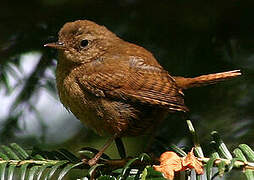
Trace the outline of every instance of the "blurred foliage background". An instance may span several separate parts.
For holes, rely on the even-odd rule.
[[[57,54],[55,50],[42,47],[45,43],[57,41],[57,33],[64,23],[80,19],[89,19],[107,27],[123,39],[142,46],[152,52],[160,63],[173,75],[189,77],[205,74],[237,69],[242,69],[243,77],[226,82],[201,88],[192,89],[185,92],[187,106],[191,109],[190,117],[201,138],[201,143],[208,153],[209,149],[206,146],[212,130],[218,130],[227,145],[232,148],[241,143],[247,143],[254,148],[254,92],[254,26],[253,1],[227,0],[223,1],[215,0],[173,0],[169,1],[163,0],[156,1],[148,0],[37,0],[30,1],[6,0],[1,2],[0,13],[0,144],[6,144],[12,142],[18,143],[24,147],[32,147],[37,146],[48,149],[63,147],[73,152],[84,146],[90,146],[98,148],[105,142],[104,138],[98,136],[84,126],[63,108],[57,97],[54,78]],[[191,145],[184,119],[173,115],[165,121],[160,131],[153,135],[163,144],[175,143],[181,146]],[[128,155],[136,155],[144,151],[146,137],[124,138]],[[112,156],[118,157],[115,147],[111,146],[107,152]],[[159,146],[154,141],[150,145],[152,149],[160,151]]]

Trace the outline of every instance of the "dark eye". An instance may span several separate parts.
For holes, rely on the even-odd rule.
[[[86,47],[88,44],[89,43],[88,40],[82,40],[80,43],[81,47]]]

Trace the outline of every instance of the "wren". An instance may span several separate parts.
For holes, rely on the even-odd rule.
[[[56,78],[58,93],[62,104],[68,109],[83,123],[100,135],[106,135],[111,137],[98,154],[92,159],[88,161],[88,165],[94,165],[108,146],[116,139],[121,143],[118,139],[124,136],[137,136],[151,131],[155,124],[160,123],[168,114],[176,112],[187,112],[188,110],[184,103],[184,95],[182,90],[195,87],[211,84],[241,75],[239,70],[200,76],[193,78],[175,77],[170,75],[157,61],[151,53],[142,47],[125,41],[118,37],[105,27],[88,20],[78,20],[78,21],[66,23],[59,32],[59,42],[46,44],[46,46],[58,49],[59,55],[56,72]]]

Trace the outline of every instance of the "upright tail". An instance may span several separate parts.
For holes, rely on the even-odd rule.
[[[192,78],[176,77],[174,77],[175,81],[178,86],[179,87],[183,89],[188,89],[194,87],[206,86],[207,85],[216,83],[222,81],[234,78],[241,75],[241,71],[239,70],[232,70],[234,71],[229,71],[220,73],[216,73],[212,74],[204,75]]]

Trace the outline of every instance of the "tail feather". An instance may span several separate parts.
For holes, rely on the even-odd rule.
[[[187,89],[195,87],[205,86],[210,84],[214,84],[218,82],[234,78],[241,75],[241,71],[239,70],[232,70],[234,71],[229,71],[225,72],[212,74],[204,75],[192,78],[176,77],[174,77],[174,78],[176,82],[177,86],[183,89]]]

